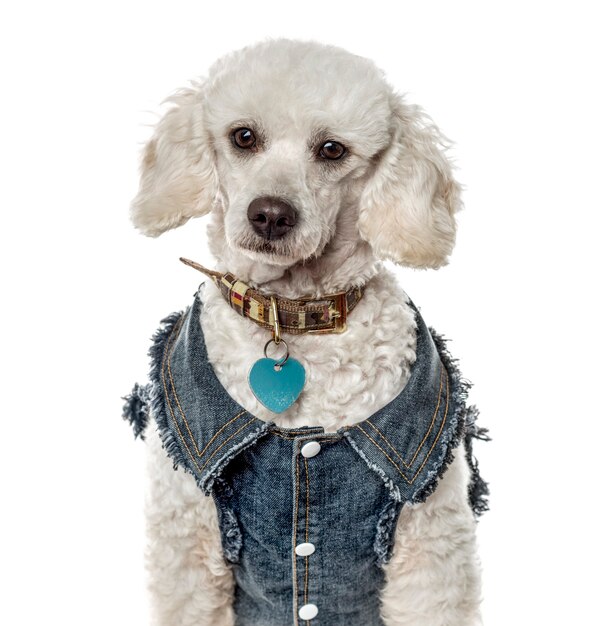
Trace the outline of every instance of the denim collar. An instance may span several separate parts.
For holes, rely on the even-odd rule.
[[[194,475],[200,488],[208,494],[226,466],[239,452],[255,444],[257,440],[273,431],[291,437],[313,438],[324,431],[321,426],[286,430],[254,417],[230,397],[219,381],[209,361],[200,322],[201,301],[197,295],[192,306],[182,314],[175,314],[165,319],[155,338],[150,353],[152,360],[150,401],[152,414],[157,422],[165,449],[174,462]],[[379,474],[396,502],[421,502],[432,492],[452,457],[452,451],[463,435],[468,383],[462,381],[455,363],[445,349],[443,340],[428,330],[416,308],[410,304],[416,315],[417,331],[416,360],[405,388],[395,399],[363,422],[343,427],[332,435],[348,442],[371,469]]]

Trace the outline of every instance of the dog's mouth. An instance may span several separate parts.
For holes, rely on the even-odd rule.
[[[299,262],[311,256],[310,252],[297,248],[290,239],[268,240],[254,234],[248,234],[237,240],[233,244],[250,258],[254,260],[272,264],[284,266]]]
[[[272,254],[276,253],[276,247],[272,241],[268,241],[259,239],[261,240],[244,242],[241,246],[244,249],[252,252],[261,253]]]

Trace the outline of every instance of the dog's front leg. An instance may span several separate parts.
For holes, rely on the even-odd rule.
[[[194,478],[180,469],[176,471],[161,446],[158,434],[149,427],[147,436],[148,458],[148,472],[151,480],[146,507],[148,538],[147,562],[153,609],[153,625],[158,626],[230,626],[234,625],[233,604],[234,584],[233,575],[223,558],[216,509],[213,499],[204,495],[196,485]]]
[[[404,508],[398,520],[393,555],[385,569],[387,578],[381,599],[383,620],[387,626],[478,626],[482,623],[479,612],[480,594],[480,573],[476,550],[474,518],[468,503],[467,487],[469,480],[469,471],[462,446],[456,450],[455,458],[434,493],[422,504]]]

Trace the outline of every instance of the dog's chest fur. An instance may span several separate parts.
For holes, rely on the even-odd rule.
[[[229,310],[227,304],[213,285],[209,284],[200,295],[203,301],[201,321],[210,360],[220,381],[232,398],[252,414],[265,421],[272,421],[282,427],[321,426],[330,431],[364,420],[396,397],[406,384],[416,353],[416,329],[414,312],[407,305],[407,298],[392,275],[383,270],[369,282],[364,296],[348,319],[347,333],[318,335],[285,335],[292,357],[298,359],[306,369],[306,385],[298,401],[284,413],[277,415],[264,408],[255,398],[248,385],[248,374],[254,362],[263,356],[263,347],[270,337],[270,332]]]

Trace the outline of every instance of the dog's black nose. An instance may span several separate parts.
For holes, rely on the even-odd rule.
[[[252,201],[248,208],[248,218],[255,232],[261,236],[268,240],[275,240],[281,238],[291,230],[295,225],[297,220],[297,213],[293,206],[287,202],[276,197],[266,196],[262,196]]]

